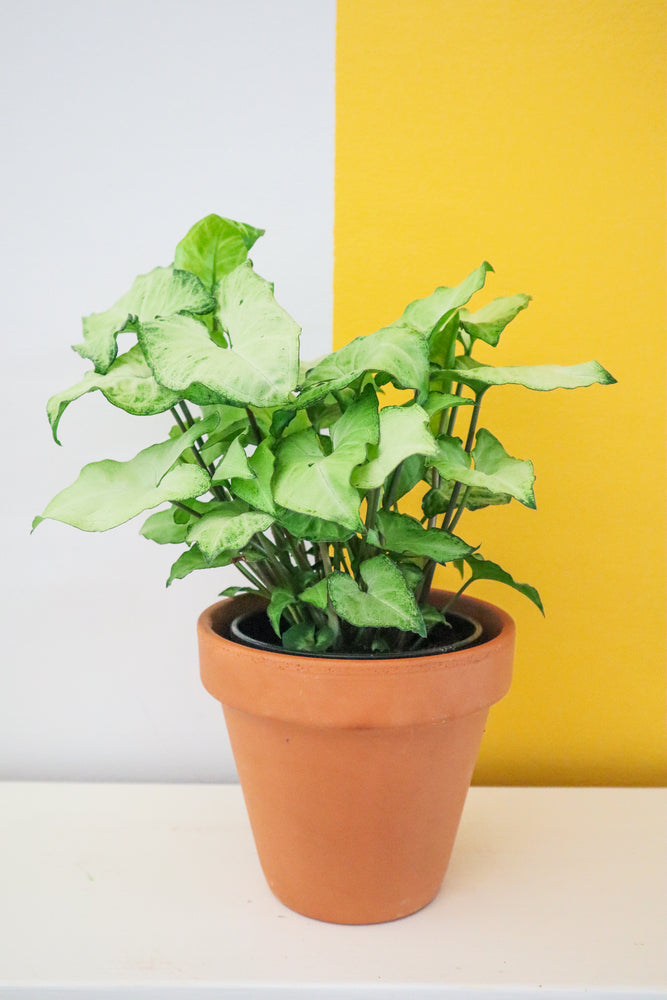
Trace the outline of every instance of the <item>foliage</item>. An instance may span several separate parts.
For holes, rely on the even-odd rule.
[[[175,422],[166,438],[125,462],[106,460],[87,465],[75,482],[52,499],[34,525],[49,517],[88,531],[104,531],[159,506],[144,522],[140,533],[158,543],[186,546],[171,569],[168,584],[195,570],[234,564],[246,580],[245,589],[265,596],[271,621],[285,648],[325,651],[402,649],[421,642],[440,617],[427,603],[435,564],[453,563],[465,575],[459,594],[476,579],[492,579],[513,587],[543,609],[536,589],[519,582],[455,533],[463,512],[513,501],[535,508],[533,463],[510,455],[498,439],[479,423],[481,404],[490,388],[508,384],[543,390],[613,383],[615,379],[595,361],[572,366],[492,367],[471,358],[477,341],[495,347],[505,327],[530,303],[526,294],[497,298],[473,313],[466,306],[493,268],[485,262],[456,287],[439,287],[429,297],[411,303],[393,324],[349,343],[310,366],[299,364],[299,327],[274,298],[273,286],[255,272],[247,254],[263,231],[212,214],[196,224],[176,247],[174,264],[142,275],[110,309],[83,319],[83,341],[73,349],[94,366],[76,385],[51,397],[47,409],[55,441],[65,408],[84,394],[100,390],[111,404],[137,416],[169,413]],[[423,517],[419,520],[398,509],[399,501],[416,486],[421,486]],[[381,405],[387,384],[409,392],[401,405]],[[119,335],[133,344],[119,354]]]

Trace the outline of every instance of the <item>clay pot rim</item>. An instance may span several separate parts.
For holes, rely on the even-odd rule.
[[[400,658],[393,653],[385,653],[379,652],[374,654],[336,651],[335,653],[285,650],[276,642],[269,643],[244,634],[243,627],[245,620],[260,613],[261,609],[254,611],[247,611],[232,620],[229,627],[230,639],[240,645],[281,655],[288,653],[299,656],[323,659],[368,660],[387,660]],[[470,648],[481,641],[483,631],[481,623],[475,618],[457,611],[451,611],[451,617],[471,627],[471,634],[449,643],[437,642],[419,649],[407,649],[401,652],[400,659],[421,657],[425,655],[443,655],[461,648]]]
[[[482,637],[473,645],[444,653],[435,649],[422,655],[378,656],[311,656],[287,650],[264,650],[239,643],[229,638],[227,634],[231,620],[239,615],[265,606],[266,602],[258,594],[243,594],[217,602],[201,612],[197,625],[200,634],[209,635],[211,641],[245,659],[258,659],[281,672],[312,675],[365,676],[376,674],[424,673],[468,667],[477,660],[486,660],[493,652],[493,647],[505,645],[509,637],[513,642],[516,624],[507,612],[493,604],[474,597],[463,596],[458,599],[456,609],[478,620],[482,626]],[[431,602],[438,607],[444,606],[453,595],[450,591],[431,590]]]

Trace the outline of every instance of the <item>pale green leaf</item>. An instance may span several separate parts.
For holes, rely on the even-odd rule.
[[[456,287],[439,287],[428,297],[409,303],[399,321],[417,330],[426,336],[430,336],[433,331],[450,312],[466,304],[475,292],[481,289],[484,285],[487,273],[494,270],[488,262],[484,262]]]
[[[257,447],[248,461],[248,469],[250,476],[232,478],[231,487],[233,493],[257,510],[275,516],[276,510],[273,493],[272,480],[275,460],[269,439],[264,439]]]
[[[244,505],[235,500],[218,504],[214,510],[206,514],[191,525],[187,537],[189,542],[197,544],[207,559],[213,559],[222,551],[229,550],[238,553],[250,540],[255,533],[265,531],[272,523],[272,516],[263,512],[246,510]]]
[[[309,603],[325,611],[328,604],[328,587],[327,578],[324,578],[306,589],[299,594],[299,600]]]
[[[71,402],[92,391],[100,390],[111,404],[133,415],[154,415],[170,409],[180,398],[179,394],[163,387],[155,379],[151,370],[147,365],[140,347],[136,345],[112,363],[105,375],[92,371],[87,373],[80,382],[50,398],[47,404],[47,413],[55,441],[60,444],[57,435],[59,422],[64,411]]]
[[[367,373],[387,373],[398,387],[416,389],[425,397],[428,378],[428,352],[425,338],[412,330],[399,326],[390,326],[368,335],[357,338],[321,360],[309,371],[298,401],[299,406],[309,405],[329,392],[346,387],[358,377]]]
[[[276,502],[286,508],[326,520],[334,521],[353,532],[362,527],[359,511],[360,495],[349,482],[352,470],[359,460],[357,445],[325,455],[321,448],[317,434],[311,429],[291,435],[281,441],[277,448],[273,489]]]
[[[159,544],[184,543],[186,539],[190,524],[196,519],[197,514],[203,513],[207,510],[208,504],[192,499],[188,501],[188,505],[195,513],[189,515],[182,508],[172,507],[152,514],[147,518],[139,531],[142,536]]]
[[[102,313],[93,313],[83,319],[84,342],[73,347],[82,357],[92,360],[98,373],[106,373],[117,355],[117,334],[129,328],[135,329],[137,323],[149,322],[158,317],[164,317],[183,312],[199,314],[211,312],[216,304],[198,277],[188,272],[168,267],[158,267],[147,274],[138,276],[129,291],[109,309]]]
[[[428,415],[418,404],[404,407],[392,406],[384,407],[380,412],[380,438],[377,446],[370,449],[368,461],[355,470],[352,476],[352,484],[364,490],[372,489],[381,486],[389,474],[405,459],[415,454],[431,456],[437,453],[437,446],[428,426]]]
[[[520,312],[526,308],[531,300],[530,296],[523,294],[517,294],[512,296],[497,298],[474,313],[462,308],[459,314],[460,325],[472,340],[479,339],[495,347],[503,330]]]
[[[343,573],[335,573],[329,577],[328,590],[332,605],[340,617],[358,627],[378,627],[383,628],[396,627],[403,630],[416,632],[425,638],[426,631],[422,616],[414,597],[400,571],[389,557],[380,555],[362,563],[360,569],[361,576],[367,587],[367,591],[362,591],[352,577]]]
[[[438,528],[425,528],[414,518],[406,514],[389,511],[379,511],[378,516],[378,525],[385,547],[391,551],[411,556],[425,556],[443,564],[455,559],[459,559],[473,551],[472,547],[457,536]]]
[[[356,465],[366,458],[367,445],[377,445],[380,433],[380,422],[378,412],[378,401],[375,389],[370,384],[365,386],[359,398],[348,407],[337,421],[332,425],[331,437],[334,448],[340,455],[345,450],[351,459],[356,458]]]
[[[431,417],[445,409],[453,407],[473,405],[475,400],[450,393],[436,392],[430,392],[424,404],[424,408],[427,413]]]
[[[533,488],[535,479],[534,468],[531,461],[514,458],[508,454],[498,439],[486,429],[480,429],[477,433],[474,447],[472,453],[476,471],[482,473],[487,479],[474,484],[488,490],[492,493],[506,493],[532,509],[536,506]]]
[[[286,403],[297,382],[299,327],[274,299],[271,285],[252,270],[247,261],[222,278],[219,287],[219,318],[228,335],[231,346],[227,349],[219,347],[211,340],[205,327],[191,318],[180,316],[141,325],[138,334],[142,348],[158,380],[169,388],[182,393],[190,392],[193,386],[215,398],[218,402],[269,407]]]
[[[478,433],[474,454],[477,466],[472,469],[470,456],[465,452],[460,439],[442,436],[438,441],[438,451],[431,462],[444,479],[483,489],[493,493],[507,493],[528,507],[535,507],[533,487],[535,477],[532,462],[514,458],[507,453],[497,439],[485,429]]]
[[[197,546],[193,545],[182,553],[172,566],[166,585],[168,588],[176,579],[182,579],[194,571],[203,569],[223,567],[229,565],[238,553],[230,551],[218,554],[214,560],[208,560]]]
[[[197,275],[208,289],[214,289],[221,277],[246,260],[248,252],[264,231],[211,213],[193,226],[175,249],[175,266]]]
[[[212,479],[213,483],[219,483],[235,477],[243,480],[254,479],[256,474],[251,468],[239,437],[233,439],[225,454],[216,468]]]
[[[148,447],[126,462],[107,460],[86,465],[75,482],[60,493],[47,505],[42,517],[62,521],[86,531],[104,531],[128,521],[143,511],[173,500],[183,501],[199,496],[210,487],[210,477],[200,466],[179,463],[175,465],[179,457],[207,428],[207,421],[194,423],[193,427],[177,438]]]
[[[559,388],[570,389],[589,386],[593,384],[612,384],[617,381],[596,361],[569,366],[548,365],[495,367],[480,365],[467,358],[458,358],[456,368],[440,371],[440,375],[467,385],[477,393],[495,385],[517,385],[539,391],[551,391]]]

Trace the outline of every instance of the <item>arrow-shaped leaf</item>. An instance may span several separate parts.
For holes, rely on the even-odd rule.
[[[445,378],[460,382],[478,392],[494,385],[517,385],[539,391],[550,391],[560,388],[571,389],[589,386],[593,384],[613,384],[617,380],[596,361],[569,366],[548,365],[495,367],[480,365],[468,358],[458,358],[456,368],[442,370],[439,374]]]
[[[485,559],[476,553],[465,557],[465,563],[469,566],[472,575],[466,582],[466,590],[468,585],[477,580],[490,580],[502,583],[514,589],[525,596],[534,603],[544,615],[544,610],[541,599],[537,590],[529,584],[515,582],[512,576],[495,563]]]
[[[274,299],[271,284],[253,272],[250,262],[246,262],[222,278],[219,287],[219,318],[231,342],[231,348],[221,348],[211,340],[205,327],[189,317],[179,316],[141,325],[138,332],[139,340],[148,361],[160,383],[177,392],[184,393],[193,385],[204,389],[218,401],[242,405],[273,406],[285,403],[297,383],[299,327]]]
[[[494,270],[488,262],[484,262],[457,286],[451,287],[440,286],[430,296],[410,303],[406,308],[399,322],[429,336],[448,314],[467,303],[474,293],[484,286],[487,273]]]
[[[415,454],[431,456],[437,453],[437,446],[428,426],[428,414],[418,404],[404,407],[392,406],[384,407],[380,412],[380,436],[378,445],[370,450],[368,461],[355,470],[352,476],[352,483],[359,488],[366,490],[380,486],[391,472],[405,459]]]
[[[352,577],[343,573],[335,573],[329,577],[328,590],[332,605],[340,617],[358,627],[378,627],[383,628],[396,627],[406,631],[414,631],[425,638],[426,632],[424,622],[415,599],[400,571],[389,557],[381,555],[361,563],[360,573],[367,587],[367,591],[362,591]]]
[[[179,437],[148,447],[126,462],[103,460],[85,466],[76,481],[51,500],[41,517],[35,518],[34,527],[45,518],[58,520],[87,531],[104,531],[128,521],[143,511],[157,506],[166,501],[183,501],[199,496],[210,487],[210,477],[199,466],[182,463],[175,465],[180,455],[200,436],[217,423],[217,417],[212,417],[207,421],[199,421]]]
[[[358,447],[336,449],[328,455],[323,453],[316,431],[309,429],[289,436],[281,441],[277,449],[273,489],[276,502],[286,508],[339,524],[353,532],[362,528],[362,523],[359,515],[360,495],[350,483],[351,471],[360,461]]]
[[[207,559],[197,545],[193,545],[182,553],[172,566],[166,585],[170,586],[174,580],[182,579],[194,571],[202,569],[222,567],[230,564],[232,560],[238,553],[232,551],[220,553],[213,561]]]
[[[212,312],[215,302],[198,277],[188,272],[168,267],[158,267],[147,274],[138,276],[129,291],[109,309],[101,313],[93,313],[83,319],[84,342],[73,347],[82,357],[92,360],[98,373],[106,373],[117,356],[117,334],[129,328],[135,329],[135,320],[141,323],[182,312],[201,314]]]
[[[378,513],[378,525],[384,540],[384,546],[391,551],[411,556],[425,556],[443,564],[472,553],[474,548],[458,537],[438,528],[425,528],[414,518],[406,514],[383,510]]]
[[[244,480],[254,479],[256,475],[251,468],[239,437],[235,437],[232,441],[227,450],[216,468],[212,479],[213,483],[219,483],[234,477]]]
[[[309,405],[329,392],[346,387],[358,377],[368,372],[388,374],[398,387],[417,389],[419,393],[425,395],[428,378],[428,353],[426,339],[417,332],[399,325],[394,325],[355,339],[317,363],[308,373],[298,400],[298,406]]]
[[[479,339],[495,347],[503,330],[531,301],[530,296],[523,294],[518,294],[513,296],[497,298],[473,314],[465,309],[460,310],[459,318],[461,326],[471,339]]]
[[[268,514],[258,511],[248,511],[240,501],[229,501],[218,504],[214,510],[200,518],[190,527],[187,538],[188,542],[197,544],[206,559],[212,560],[223,551],[233,551],[237,553],[247,544],[255,533],[263,531],[271,525],[273,518]]]
[[[147,365],[140,347],[136,345],[112,363],[106,374],[89,371],[80,382],[50,398],[47,404],[47,413],[56,443],[60,443],[57,436],[59,422],[66,408],[71,402],[92,391],[100,390],[111,404],[135,415],[154,415],[165,411],[175,405],[179,398],[179,394],[163,387],[155,379],[151,370]]]
[[[222,276],[228,273],[247,259],[247,254],[258,238],[264,234],[264,230],[212,214],[202,219],[193,226],[175,249],[175,267],[186,270],[198,276],[208,289],[213,290]]]
[[[535,507],[533,487],[535,477],[532,462],[514,458],[508,454],[498,440],[486,430],[479,430],[473,454],[476,468],[470,468],[470,456],[465,452],[460,439],[443,436],[438,441],[438,453],[432,460],[432,464],[445,479],[497,493],[509,494],[528,507]]]

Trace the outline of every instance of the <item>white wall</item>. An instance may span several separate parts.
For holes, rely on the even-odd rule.
[[[202,571],[166,590],[163,584],[177,549],[157,546],[137,536],[142,518],[108,534],[89,534],[49,521],[30,537],[30,522],[53,494],[73,480],[82,464],[104,458],[125,459],[166,434],[167,417],[131,418],[92,394],[73,404],[61,422],[62,449],[52,442],[44,408],[49,395],[79,380],[86,366],[68,347],[80,339],[80,316],[109,307],[139,273],[171,260],[175,244],[199,217],[214,211],[267,229],[252,255],[257,271],[275,281],[277,297],[304,327],[303,354],[312,357],[328,349],[331,342],[335,0],[5,0],[0,11],[0,82],[4,102],[1,164],[3,204],[1,249],[3,384],[1,474],[4,537],[1,610],[0,777],[14,779],[223,780],[235,777],[220,709],[199,683],[194,627],[196,615],[236,578],[231,570]]]

